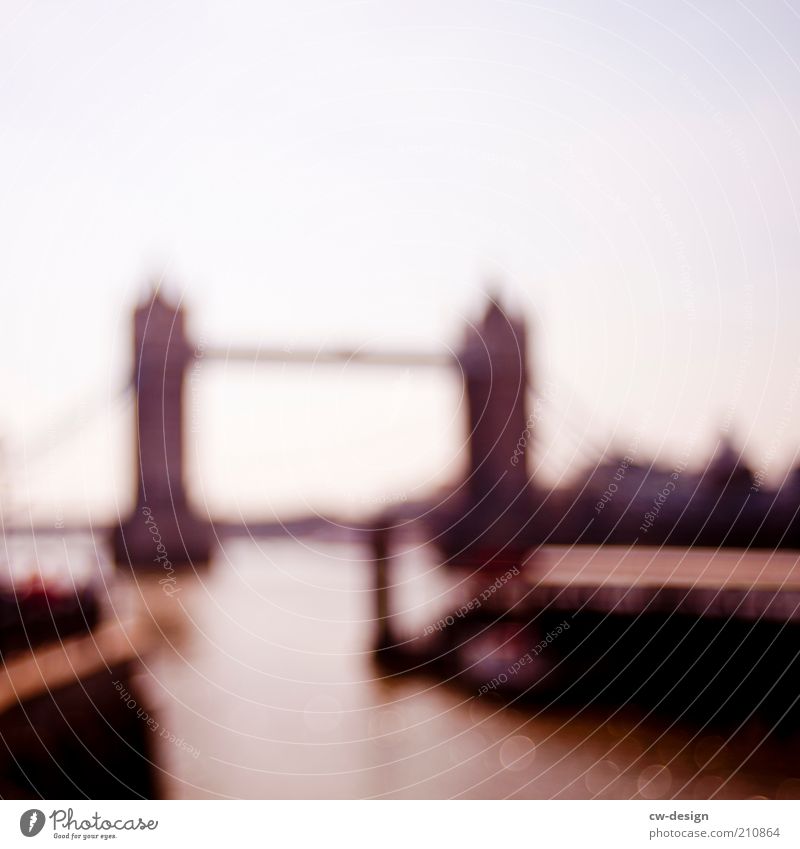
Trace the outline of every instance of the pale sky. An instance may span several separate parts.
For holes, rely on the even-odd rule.
[[[722,426],[729,426],[753,466],[779,476],[800,447],[799,221],[796,201],[800,178],[800,4],[783,2],[322,2],[26,3],[9,0],[0,7],[1,276],[6,297],[0,325],[4,483],[16,511],[105,518],[128,503],[131,469],[129,411],[109,402],[130,365],[129,310],[150,275],[164,272],[189,306],[192,328],[209,343],[400,345],[436,349],[457,343],[464,321],[479,312],[485,279],[500,277],[506,294],[533,323],[536,376],[552,397],[538,448],[539,475],[556,482],[607,443],[671,460],[704,458]],[[217,513],[360,509],[383,499],[413,498],[456,476],[463,428],[459,386],[446,377],[340,371],[313,374],[206,364],[196,391],[197,420],[188,435],[194,496]],[[56,431],[96,404],[109,409],[56,446]]]

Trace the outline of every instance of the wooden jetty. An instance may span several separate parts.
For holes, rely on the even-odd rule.
[[[473,560],[440,565],[456,589],[438,621],[411,635],[389,611],[393,610],[391,560],[385,539],[380,550],[382,587],[376,589],[375,614],[380,626],[375,655],[390,673],[412,670],[459,681],[477,695],[532,699],[544,704],[565,700],[578,705],[601,702],[617,705],[635,701],[657,711],[703,720],[738,721],[754,715],[781,729],[798,727],[800,690],[800,556],[783,552],[624,547],[545,547],[533,551],[515,565],[501,557],[484,566]],[[498,586],[498,576],[510,576]]]

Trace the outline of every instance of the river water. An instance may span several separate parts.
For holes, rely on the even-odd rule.
[[[731,736],[731,729],[693,726],[626,707],[611,717],[594,709],[514,707],[428,676],[388,674],[374,665],[370,651],[372,624],[371,569],[367,552],[353,545],[284,539],[264,541],[232,541],[219,551],[209,571],[197,577],[178,576],[178,591],[170,597],[154,583],[141,594],[159,627],[158,646],[146,658],[137,683],[161,725],[153,735],[163,795],[174,798],[681,798],[800,797],[800,764],[793,741],[762,740],[765,730],[753,722]],[[410,557],[423,572],[426,554]]]

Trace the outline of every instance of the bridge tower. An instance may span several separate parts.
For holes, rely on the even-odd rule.
[[[156,287],[134,311],[134,368],[133,381],[136,398],[136,504],[134,513],[117,528],[113,538],[117,563],[168,569],[172,566],[201,565],[209,559],[212,534],[210,522],[195,515],[187,498],[184,462],[184,386],[186,373],[195,355],[186,333],[185,312],[180,304],[170,302]]]
[[[469,326],[459,360],[467,393],[469,446],[468,487],[475,502],[487,498],[509,504],[528,487],[527,456],[533,432],[527,419],[528,376],[527,359],[527,331],[523,319],[506,311],[495,297],[491,297],[481,322]]]
[[[531,518],[534,512],[534,491],[529,478],[528,457],[533,441],[534,422],[528,415],[530,381],[527,360],[527,330],[523,319],[504,308],[497,297],[490,297],[482,318],[468,327],[458,358],[465,389],[467,416],[468,463],[466,479],[435,515],[436,531],[445,552],[454,558],[464,555],[491,558],[496,552],[512,558],[534,540]]]

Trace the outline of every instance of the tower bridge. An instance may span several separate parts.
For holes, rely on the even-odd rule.
[[[129,385],[135,399],[137,473],[134,510],[112,530],[116,561],[140,571],[194,565],[209,561],[217,537],[252,528],[219,522],[194,511],[187,487],[185,439],[185,384],[199,358],[305,366],[350,363],[362,368],[423,367],[450,369],[464,382],[467,474],[434,504],[425,505],[426,538],[438,546],[437,556],[456,596],[447,628],[409,636],[397,611],[393,527],[406,521],[397,513],[378,518],[360,541],[372,543],[375,658],[397,670],[431,669],[474,686],[491,679],[510,652],[519,658],[568,617],[570,628],[543,661],[508,679],[510,692],[593,702],[598,697],[670,704],[677,710],[716,715],[720,699],[739,713],[761,711],[779,722],[800,712],[794,682],[800,669],[800,573],[797,554],[775,550],[800,548],[800,474],[778,491],[757,487],[741,456],[725,444],[705,470],[680,473],[657,521],[641,531],[641,524],[670,471],[626,460],[625,475],[613,457],[595,464],[582,486],[551,490],[532,484],[527,468],[536,418],[527,415],[532,393],[525,322],[490,298],[483,315],[467,329],[455,353],[363,350],[286,350],[259,347],[225,348],[196,345],[187,330],[185,309],[154,291],[134,312],[133,371]],[[740,665],[755,656],[762,657],[746,694],[741,693]],[[597,512],[598,497],[613,479],[615,495]],[[712,700],[696,699],[719,673]],[[607,669],[620,670],[609,689]],[[731,639],[741,648],[732,654],[727,647]],[[709,647],[698,658],[696,644]]]
[[[197,346],[188,333],[185,308],[155,289],[134,311],[132,383],[135,395],[136,441],[136,491],[134,511],[113,530],[115,560],[137,567],[154,565],[153,527],[174,565],[207,562],[215,537],[215,523],[194,511],[187,491],[184,387],[191,368],[198,358],[236,362],[314,366],[342,363],[372,368],[417,367],[458,370],[463,380],[467,399],[468,468],[466,479],[456,486],[453,497],[441,511],[442,520],[459,530],[451,511],[467,517],[474,531],[476,521],[482,528],[479,534],[506,535],[530,514],[524,495],[529,491],[525,458],[527,446],[519,441],[526,428],[529,383],[526,360],[526,330],[521,318],[509,316],[495,299],[490,299],[484,317],[468,329],[458,353],[367,349],[289,350],[277,348]]]

